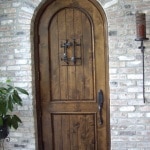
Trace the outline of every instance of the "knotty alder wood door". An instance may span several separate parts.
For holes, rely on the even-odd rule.
[[[39,37],[38,44],[38,65],[37,69],[40,73],[38,95],[39,107],[38,107],[41,114],[41,119],[39,123],[41,128],[39,128],[40,136],[43,145],[42,149],[47,150],[109,150],[109,134],[108,129],[109,125],[108,116],[108,88],[107,67],[105,43],[105,36],[104,21],[102,15],[97,7],[97,4],[92,1],[84,0],[57,0],[55,1],[51,1],[41,15],[38,27],[38,33]],[[100,112],[98,106],[98,98],[97,96],[100,89],[103,93],[103,105]],[[103,120],[103,124],[99,123]]]

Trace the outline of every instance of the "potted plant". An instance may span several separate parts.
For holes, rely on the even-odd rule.
[[[14,113],[14,109],[16,105],[18,105],[22,106],[22,97],[21,99],[20,94],[24,94],[28,95],[28,93],[25,89],[17,87],[12,86],[12,85],[9,80],[5,83],[0,83],[0,140],[3,139],[4,139],[8,136],[9,132],[9,128],[12,128],[17,129],[20,122],[21,123],[22,123],[21,119]]]

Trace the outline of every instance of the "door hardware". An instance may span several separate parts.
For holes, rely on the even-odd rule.
[[[62,60],[68,64],[68,62],[69,58],[68,60],[67,50],[71,45],[72,47],[72,43],[67,40],[66,41],[65,43],[61,43],[61,48],[64,48],[63,58],[62,56],[61,60]]]
[[[81,57],[79,58],[77,58],[75,53],[76,51],[76,46],[81,46],[81,44],[76,42],[76,39],[73,39],[73,45],[72,43],[73,47],[73,56],[71,57],[71,61],[75,64],[76,64],[76,60],[79,59],[81,59]]]
[[[77,39],[73,39],[73,40],[68,41],[70,40],[65,40],[66,42],[61,44],[61,48],[64,48],[63,56],[61,57],[61,61],[63,61],[67,64],[65,65],[76,65],[77,64],[77,60],[80,60],[80,62],[78,62],[78,65],[81,64],[81,53],[80,51],[80,56],[78,57],[76,57],[76,48],[77,46],[81,46],[81,43],[77,43],[76,40]],[[69,53],[70,55],[69,57],[68,52],[68,51],[72,51]]]
[[[100,122],[99,122],[101,126],[103,124],[102,111],[104,98],[103,97],[103,93],[101,89],[98,93],[98,106],[99,112]]]

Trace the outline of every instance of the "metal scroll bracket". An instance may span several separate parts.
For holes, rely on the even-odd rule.
[[[102,113],[103,103],[104,101],[103,94],[102,90],[99,90],[98,95],[98,106],[100,119],[99,122],[101,126],[103,123]]]
[[[78,47],[81,46],[81,42],[80,39],[71,39],[73,40],[68,41],[70,40],[65,40],[63,41],[65,42],[61,41],[61,48],[64,48],[63,55],[61,58],[62,65],[66,65],[70,66],[77,65],[81,65],[81,48],[78,49],[80,49],[78,52],[77,47],[78,45]],[[78,44],[77,41],[80,41]]]
[[[148,40],[150,39],[146,38],[144,39],[139,39],[141,40],[136,39],[135,41],[140,41],[141,43],[140,47],[137,48],[141,49],[142,54],[142,58],[143,62],[142,60],[143,68],[143,98],[144,104],[146,102],[145,91],[145,59],[144,61],[145,57],[144,53],[145,51],[145,47],[143,43],[143,41]]]
[[[61,60],[62,60],[68,64],[69,64],[68,60],[69,61],[67,53],[68,48],[73,45],[72,44],[72,43],[67,40],[66,41],[65,43],[61,43],[61,48],[64,48],[63,58],[62,56]]]
[[[76,44],[76,39],[73,39],[73,57],[72,55],[71,60],[75,65],[76,63],[76,62],[77,59],[81,59],[81,56],[80,58],[76,57],[76,53],[75,55],[76,50],[76,46],[81,46],[80,42],[79,45],[77,42]]]

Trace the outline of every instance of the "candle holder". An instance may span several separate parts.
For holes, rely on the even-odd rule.
[[[136,37],[135,41],[140,41],[141,43],[141,45],[137,48],[141,49],[142,55],[143,72],[143,99],[144,103],[146,102],[145,91],[145,59],[144,61],[145,53],[144,55],[145,50],[144,41],[149,40],[149,38],[146,38],[146,18],[144,13],[136,13]]]

